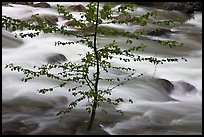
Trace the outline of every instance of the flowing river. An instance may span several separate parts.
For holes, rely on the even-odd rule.
[[[155,66],[148,62],[135,62],[125,63],[119,60],[113,59],[112,63],[118,66],[128,66],[137,69],[138,75],[143,74],[140,78],[130,81],[124,85],[117,88],[112,92],[111,98],[123,97],[125,100],[132,99],[134,103],[122,103],[117,107],[106,104],[102,106],[108,110],[110,117],[98,110],[96,114],[96,118],[92,132],[86,132],[87,122],[89,119],[89,114],[83,109],[87,102],[83,101],[71,112],[65,115],[61,124],[58,123],[58,118],[55,114],[67,106],[68,103],[74,100],[74,97],[67,91],[66,87],[62,88],[58,88],[54,91],[46,94],[39,94],[36,90],[41,88],[50,87],[57,84],[57,81],[48,79],[44,77],[32,80],[26,83],[20,80],[25,76],[21,73],[13,72],[5,68],[6,64],[13,63],[28,68],[47,63],[47,57],[56,54],[62,54],[70,61],[76,62],[89,50],[87,46],[82,44],[69,45],[65,46],[54,46],[54,41],[75,41],[77,38],[63,36],[59,34],[43,34],[34,38],[14,39],[9,39],[13,34],[23,32],[19,30],[14,32],[10,32],[3,30],[2,35],[2,128],[2,132],[11,131],[15,131],[33,135],[34,134],[55,134],[57,135],[64,134],[68,135],[73,134],[77,135],[82,134],[104,134],[119,135],[123,134],[138,135],[153,135],[170,134],[174,135],[185,134],[202,134],[202,12],[194,12],[194,18],[187,21],[184,24],[172,26],[170,30],[178,32],[163,36],[144,36],[146,39],[133,39],[133,46],[141,43],[148,44],[144,51],[134,53],[146,57],[152,56],[160,58],[167,57],[186,58],[187,62],[183,60],[173,63],[166,63]],[[55,9],[57,3],[48,3],[54,8],[35,8],[23,5],[12,4],[12,7],[8,7],[2,6],[2,15],[6,15],[15,18],[23,19],[37,13],[40,14],[59,15]],[[126,48],[126,38],[113,36],[101,36],[98,39],[99,46],[102,46],[111,42],[114,38],[122,48]],[[152,77],[165,79],[171,81],[174,85],[174,90],[170,95],[165,92],[163,87],[152,80]],[[172,48],[166,47],[152,41],[159,38],[161,39],[174,40],[184,43],[184,47],[178,47]],[[142,27],[138,25],[125,25],[103,24],[107,27],[122,29],[130,31],[134,31]],[[175,16],[181,18],[188,16],[178,11],[165,11],[170,16],[160,15],[161,19],[171,19]],[[138,6],[133,14],[143,14],[149,11],[159,10],[162,14],[164,11],[152,8]],[[111,76],[120,76],[122,77],[128,74],[121,72],[109,71]],[[100,88],[107,88],[110,83],[100,82]],[[57,24],[62,25],[65,21],[59,16]],[[180,81],[185,82],[195,88],[189,89],[185,88],[185,84]],[[116,108],[124,111],[124,117],[116,112]],[[74,17],[80,17],[79,13],[73,11]],[[77,3],[63,3],[63,5],[71,5]]]

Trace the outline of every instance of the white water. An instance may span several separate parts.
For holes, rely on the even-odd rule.
[[[198,134],[202,134],[202,50],[202,40],[198,36],[202,35],[202,13],[196,13],[195,17],[182,26],[174,27],[171,29],[182,31],[178,34],[172,34],[169,39],[174,39],[184,43],[184,47],[174,49],[163,47],[148,40],[134,40],[133,43],[145,43],[149,45],[144,52],[138,53],[144,56],[157,56],[158,58],[171,56],[180,57],[185,57],[188,61],[186,62],[182,60],[177,63],[168,63],[157,66],[155,72],[155,66],[146,62],[140,63],[131,62],[125,65],[138,69],[138,74],[142,73],[146,74],[138,80],[132,81],[123,86],[114,90],[111,96],[113,98],[121,97],[125,99],[132,99],[135,103],[123,103],[117,107],[121,109],[125,112],[125,116],[121,118],[120,114],[116,113],[114,107],[106,104],[103,106],[108,109],[112,117],[112,122],[108,122],[108,117],[104,114],[98,111],[96,117],[99,121],[94,127],[92,134],[103,134],[102,130],[110,134]],[[23,39],[24,44],[16,45],[8,42],[2,43],[2,98],[3,102],[2,119],[3,131],[11,129],[14,122],[19,122],[28,125],[34,125],[33,129],[27,134],[91,134],[86,132],[86,122],[89,117],[83,109],[86,102],[82,102],[73,112],[66,115],[62,125],[58,125],[55,114],[69,102],[74,99],[64,88],[57,89],[53,92],[42,95],[36,91],[40,88],[54,86],[58,82],[44,78],[36,79],[26,83],[20,81],[24,74],[9,71],[3,67],[10,62],[25,67],[31,68],[35,65],[40,65],[47,62],[46,58],[54,53],[60,53],[66,56],[69,61],[79,61],[80,55],[89,50],[85,45],[80,44],[69,46],[54,46],[54,42],[59,40],[64,41],[72,41],[76,39],[55,34],[42,34],[34,39],[28,38]],[[154,77],[163,78],[176,83],[177,81],[182,80],[191,84],[197,88],[196,92],[186,93],[184,89],[176,87],[171,97],[180,101],[172,101],[169,96],[162,87],[151,82],[150,78],[156,73]],[[22,19],[36,13],[45,14],[43,13],[57,15],[55,10],[28,7],[13,4],[14,7],[3,7],[2,14],[13,17]],[[108,37],[104,36],[99,38],[101,45],[106,44],[114,39],[116,39],[120,45],[125,48],[125,39],[120,37]],[[110,72],[113,76],[118,74],[122,77],[126,73],[118,72]],[[124,65],[122,62],[113,59],[113,63],[119,65]],[[139,7],[136,11],[143,12],[150,10]],[[109,83],[99,83],[102,88],[108,87]],[[110,27],[124,28],[122,25],[115,26],[109,24]],[[62,24],[63,20],[59,20],[58,25]],[[123,29],[131,29],[131,27],[127,27]],[[78,17],[78,12],[74,14]],[[55,7],[55,3],[51,5]],[[8,48],[12,46],[15,48]],[[14,33],[20,33],[17,31]]]

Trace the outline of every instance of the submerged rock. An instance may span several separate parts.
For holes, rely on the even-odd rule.
[[[67,58],[62,54],[55,54],[47,58],[47,62],[51,64],[54,64],[58,62],[62,62],[67,61]]]
[[[14,34],[4,29],[2,29],[2,47],[5,48],[16,48],[20,46],[24,43],[22,39],[18,38],[15,37]]]

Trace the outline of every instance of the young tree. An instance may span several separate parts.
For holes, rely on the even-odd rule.
[[[137,50],[142,50],[147,46],[143,44],[122,49],[115,40],[105,46],[99,47],[99,43],[97,41],[99,34],[127,36],[126,44],[132,44],[132,39],[139,39],[141,35],[146,31],[144,30],[132,33],[115,29],[99,28],[99,25],[104,23],[105,20],[109,20],[109,23],[117,23],[121,24],[125,23],[128,24],[128,21],[117,18],[113,16],[114,11],[111,8],[110,3],[105,3],[100,11],[99,8],[99,2],[92,2],[87,4],[85,13],[81,13],[81,19],[77,20],[70,12],[66,11],[63,6],[57,5],[57,11],[65,17],[63,18],[70,20],[72,26],[78,26],[82,30],[77,32],[72,32],[67,30],[65,25],[60,27],[48,24],[48,22],[37,15],[33,15],[32,18],[34,23],[27,23],[26,21],[22,21],[18,19],[13,19],[6,16],[2,16],[2,27],[13,30],[24,29],[35,30],[35,33],[19,33],[22,38],[27,36],[31,38],[37,36],[42,32],[47,33],[60,33],[69,36],[75,36],[80,40],[73,42],[63,42],[59,41],[55,42],[55,45],[70,45],[76,43],[86,44],[91,49],[85,54],[87,55],[81,57],[81,62],[79,63],[70,62],[50,64],[44,64],[38,67],[34,65],[33,69],[27,69],[21,66],[15,65],[11,63],[5,66],[8,67],[13,71],[23,72],[26,78],[22,78],[22,81],[27,82],[27,81],[38,77],[45,76],[51,79],[59,80],[59,84],[49,88],[38,89],[38,91],[43,94],[52,91],[56,88],[64,86],[71,83],[75,83],[75,87],[69,87],[68,91],[72,93],[72,95],[77,97],[77,99],[70,103],[68,107],[56,114],[63,117],[67,113],[77,106],[77,104],[83,100],[87,100],[89,102],[86,107],[87,112],[91,114],[89,124],[87,130],[91,130],[94,120],[97,108],[101,107],[101,102],[106,102],[113,105],[117,105],[122,102],[126,101],[133,103],[132,99],[126,100],[120,97],[116,99],[112,99],[109,97],[114,89],[122,85],[131,80],[141,76],[141,75],[135,76],[136,69],[123,66],[123,67],[114,66],[111,62],[113,58],[126,62],[135,61],[148,61],[156,65],[171,61],[173,62],[179,60],[176,58],[168,58],[158,59],[154,57],[148,57],[144,58],[134,54]],[[148,23],[149,17],[153,17],[157,15],[157,12],[149,12],[144,15],[132,17],[131,21],[140,25],[145,25]],[[109,73],[110,69],[125,71],[129,74],[126,78],[115,77],[105,77],[101,75],[102,72]],[[135,4],[127,3],[122,3],[116,12],[127,15],[129,10],[133,11]],[[118,81],[118,83],[106,89],[100,89],[99,86],[100,81],[107,81],[109,82]],[[165,41],[157,40],[158,43],[172,47],[175,46],[180,46],[183,45],[175,41]],[[159,23],[164,25],[170,22],[160,21],[153,21],[150,23]],[[90,29],[87,25],[87,22],[94,25],[91,27],[94,28],[91,32]],[[54,69],[58,69],[59,73],[54,74],[50,71]],[[108,113],[105,109],[101,108],[103,112]],[[116,110],[122,114],[124,113],[120,110]],[[116,55],[124,55],[117,58]]]

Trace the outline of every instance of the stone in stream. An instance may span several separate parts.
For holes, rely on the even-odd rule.
[[[196,88],[194,86],[187,82],[183,81],[178,81],[174,84],[177,84],[181,86],[185,92],[189,93],[195,90]]]
[[[10,2],[8,3],[14,4],[27,5],[31,6],[35,3],[31,2]]]
[[[8,6],[9,4],[9,2],[2,2],[2,6]]]
[[[68,6],[67,9],[68,11],[81,12],[85,12],[86,10],[86,8],[81,4],[77,5]]]
[[[37,3],[32,6],[35,7],[46,8],[50,8],[51,7],[48,3],[44,2],[39,2],[41,3]]]
[[[190,93],[196,91],[197,91],[195,87],[191,84],[187,82],[183,81],[179,81],[173,82],[173,83],[165,79],[157,78],[156,80],[155,78],[153,82],[163,87],[168,94],[171,94],[172,93],[174,89],[179,87],[183,89],[183,91],[187,92],[185,93]]]
[[[22,39],[20,38],[16,38],[14,34],[2,28],[2,47],[5,48],[16,48],[20,46],[24,43]]]
[[[10,130],[5,130],[7,131],[2,131],[2,135],[22,135],[22,134],[16,131]]]
[[[169,96],[174,90],[174,85],[168,80],[161,78],[154,78],[149,80],[153,83],[153,87],[155,88],[162,94],[167,98],[167,101],[179,101],[175,99],[170,96]]]
[[[173,32],[169,29],[162,28],[158,28],[154,30],[153,30],[147,34],[153,36],[158,36],[165,35],[169,33],[171,33]]]
[[[20,121],[21,120],[14,121],[16,120],[9,122],[8,121],[5,125],[4,123],[4,127],[2,129],[2,134],[5,135],[27,135],[31,132],[37,129],[38,128],[38,124],[33,123],[31,124],[26,124]]]
[[[157,80],[156,78],[154,82],[159,85],[163,87],[168,94],[171,94],[174,89],[174,85],[169,81],[165,79],[157,78]]]
[[[62,62],[67,61],[67,58],[62,54],[57,54],[59,53],[55,54],[51,56],[50,55],[47,59],[47,62],[51,64],[54,64],[58,62]]]
[[[202,2],[135,2],[135,4],[145,6],[157,8],[167,10],[177,10],[183,12],[187,14],[191,14],[195,12],[193,11],[202,11]]]
[[[129,22],[132,21],[131,17],[129,13],[125,14],[121,14],[118,16],[114,18],[118,20],[121,21],[125,21]]]
[[[42,18],[46,20],[48,24],[53,25],[57,25],[56,21],[57,23],[58,21],[58,17],[54,15],[43,15]]]
[[[58,17],[56,15],[52,15],[44,14],[43,15],[39,15],[39,17],[45,20],[45,22],[46,20],[48,24],[51,25],[57,25],[56,21],[57,23],[58,21]],[[25,21],[31,24],[36,21],[32,21],[34,20],[30,17],[27,17],[23,19]],[[40,25],[39,22],[38,24]]]

